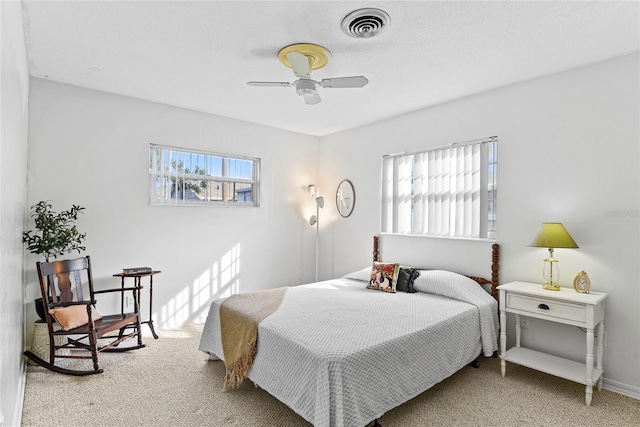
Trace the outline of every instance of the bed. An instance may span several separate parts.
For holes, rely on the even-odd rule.
[[[498,281],[498,244],[473,248],[475,252],[484,253],[485,266],[478,275],[474,272],[459,274],[440,267],[438,262],[412,265],[421,269],[414,283],[415,293],[400,292],[390,293],[366,288],[371,274],[370,266],[336,279],[288,288],[277,310],[260,322],[258,328],[257,352],[248,376],[251,381],[287,405],[306,420],[318,427],[364,426],[445,379],[483,355],[490,358],[498,349],[498,305],[495,298]],[[220,309],[224,298],[212,303],[203,331],[199,348],[214,360],[224,358],[220,336]],[[374,261],[380,261],[379,237],[374,236]],[[385,251],[385,262],[403,262],[389,257]],[[474,254],[473,263],[479,262]],[[406,247],[400,241],[399,248]]]

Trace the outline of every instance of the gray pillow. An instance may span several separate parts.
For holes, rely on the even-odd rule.
[[[398,276],[398,280],[396,286],[396,290],[405,292],[410,293],[415,293],[414,284],[415,279],[420,276],[420,271],[416,268],[401,266]]]

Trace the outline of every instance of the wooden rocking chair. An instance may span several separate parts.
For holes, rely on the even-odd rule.
[[[34,362],[46,368],[59,373],[78,376],[102,373],[98,365],[98,353],[103,351],[120,352],[143,348],[140,326],[139,305],[135,287],[94,291],[91,269],[90,256],[80,258],[46,263],[36,262],[49,338],[49,362],[30,351],[25,351],[24,355]],[[126,314],[123,309],[120,314],[100,316],[95,308],[95,294],[120,292],[123,299],[125,291],[133,291],[134,311]],[[76,359],[93,359],[93,369],[81,370],[69,369],[56,365],[56,360],[61,358]],[[123,340],[137,337],[137,345],[117,347]],[[86,279],[90,298],[85,299],[83,295],[83,279]],[[81,349],[90,351],[90,354],[84,354],[69,349]],[[62,343],[57,337],[67,338]],[[100,345],[98,340],[103,340]]]

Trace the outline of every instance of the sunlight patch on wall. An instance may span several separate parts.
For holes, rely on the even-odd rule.
[[[240,244],[238,243],[218,259],[213,261],[210,268],[205,269],[199,276],[195,278],[190,286],[181,290],[166,304],[162,307],[157,315],[160,319],[156,320],[163,330],[178,327],[190,322],[205,322],[209,307],[213,300],[231,295],[240,292]]]

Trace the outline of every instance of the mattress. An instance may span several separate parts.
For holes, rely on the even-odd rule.
[[[474,282],[471,286],[475,286],[489,298],[476,305],[474,297],[462,292],[470,302],[457,300],[447,295],[432,293],[433,283],[421,288],[431,292],[403,293],[390,293],[366,289],[366,284],[358,280],[340,278],[322,282],[288,288],[280,308],[259,324],[257,354],[249,374],[249,379],[287,405],[302,417],[316,426],[363,426],[395,407],[418,395],[454,373],[475,359],[483,350],[488,356],[497,350],[497,303]],[[212,303],[203,331],[199,349],[215,359],[224,357],[220,340],[219,307],[223,299]]]

